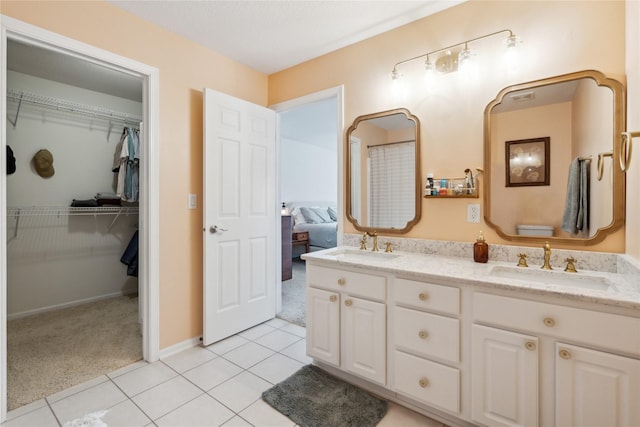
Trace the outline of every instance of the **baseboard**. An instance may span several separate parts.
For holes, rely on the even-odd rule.
[[[133,294],[139,291],[136,289],[129,289],[131,290],[112,293],[70,302],[28,310],[7,315],[7,320],[13,320],[34,315],[76,306],[98,301]]]
[[[181,342],[160,350],[159,354],[159,358],[162,359],[170,356],[193,347],[198,346],[202,344],[201,337],[199,336]]]

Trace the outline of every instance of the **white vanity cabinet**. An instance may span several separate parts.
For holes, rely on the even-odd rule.
[[[472,328],[472,420],[488,426],[538,426],[538,338],[501,329],[474,324]]]
[[[386,277],[339,269],[311,265],[307,265],[307,355],[382,385],[386,385]]]
[[[454,413],[460,413],[460,371],[458,367],[460,359],[460,322],[458,318],[460,309],[460,292],[458,288],[398,278],[393,283],[394,304],[392,325],[393,359],[394,389],[399,393],[423,403],[441,408]]]
[[[536,418],[539,412],[552,419],[556,427],[609,426],[640,426],[640,415],[637,399],[640,393],[640,319],[612,314],[476,292],[473,297],[472,354],[472,420],[487,426],[532,426],[552,424]],[[554,396],[554,407],[537,405],[540,396]],[[544,343],[547,355],[538,353]],[[538,372],[546,372],[546,377],[540,377]]]
[[[640,403],[637,399],[640,395],[640,360],[558,342],[556,346],[556,415],[556,426],[640,426]]]

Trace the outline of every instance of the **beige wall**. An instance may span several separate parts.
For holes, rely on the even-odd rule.
[[[433,172],[435,176],[464,176],[463,169],[479,167],[483,162],[483,110],[501,89],[512,84],[587,69],[596,69],[624,82],[625,4],[621,1],[552,2],[536,1],[470,1],[432,16],[269,76],[269,103],[274,104],[309,93],[344,84],[345,122],[347,126],[359,115],[401,107],[406,107],[421,120],[421,169],[424,173]],[[473,83],[461,81],[459,73],[442,76],[436,90],[428,92],[422,84],[422,60],[398,68],[412,82],[405,100],[394,99],[390,89],[390,73],[395,63],[442,47],[505,28],[509,28],[522,38],[523,56],[518,74],[510,78],[500,65],[499,53],[503,39],[500,35],[471,46],[483,50],[477,58],[481,72],[480,79]],[[483,224],[466,223],[466,207],[468,199],[459,200],[431,198],[423,200],[422,219],[409,233],[409,237],[473,242],[480,227],[484,230],[489,243],[510,243],[502,240]],[[624,252],[624,229],[600,244],[586,248],[590,250]],[[354,233],[353,227],[347,223],[344,231]]]
[[[139,19],[105,2],[10,1],[2,0],[0,12],[5,15],[72,38],[158,68],[160,77],[160,230],[160,344],[161,348],[198,336],[202,333],[202,209],[187,210],[187,193],[197,193],[202,202],[202,145],[203,135],[202,88],[207,87],[262,105],[267,103],[267,76]]]

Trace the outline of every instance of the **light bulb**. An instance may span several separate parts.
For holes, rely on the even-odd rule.
[[[431,89],[434,84],[434,83],[436,76],[436,67],[434,63],[428,57],[425,61],[424,67],[425,67],[424,79],[427,89]]]
[[[505,67],[508,72],[514,72],[518,69],[520,60],[519,56],[519,50],[518,45],[522,42],[518,37],[514,35],[510,35],[505,41],[505,50],[504,59]]]

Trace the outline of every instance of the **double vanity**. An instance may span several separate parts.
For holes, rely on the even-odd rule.
[[[535,248],[526,248],[531,254],[528,268],[517,267],[517,255],[510,261],[494,256],[486,265],[472,262],[470,244],[451,242],[450,250],[460,257],[403,251],[385,252],[362,251],[356,246],[344,246],[303,255],[307,265],[307,352],[314,362],[332,373],[388,399],[404,405],[450,425],[513,426],[640,426],[640,406],[636,400],[640,394],[640,290],[638,271],[620,256],[610,254],[600,272],[585,259],[578,273],[565,273],[559,262],[563,255],[554,253],[553,271],[541,270]],[[493,255],[519,250],[495,247]],[[590,253],[571,251],[582,261]]]

